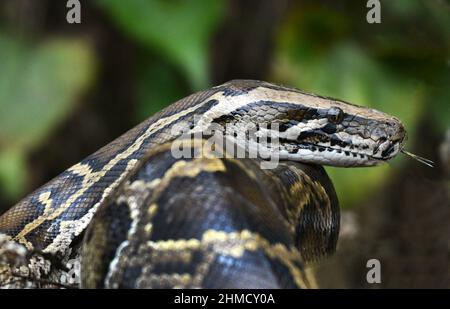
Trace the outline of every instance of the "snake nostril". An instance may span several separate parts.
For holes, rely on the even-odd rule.
[[[383,136],[384,137],[380,137],[378,140],[377,147],[379,147],[384,144],[387,140],[387,138]]]
[[[383,151],[381,155],[383,156],[381,157],[388,157],[395,149],[395,147],[396,143],[390,143],[390,145]]]
[[[406,140],[406,135],[407,137],[406,131],[403,129],[402,129],[397,132],[396,133],[393,137],[393,141],[400,142],[404,142],[402,141]]]
[[[387,140],[387,138],[383,136],[379,138],[375,147],[373,150],[373,154],[376,154],[380,148]]]

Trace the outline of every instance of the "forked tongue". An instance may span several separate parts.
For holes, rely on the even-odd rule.
[[[430,167],[434,167],[434,162],[430,160],[417,155],[409,152],[403,149],[402,148],[401,152],[406,155],[421,163],[422,163]]]

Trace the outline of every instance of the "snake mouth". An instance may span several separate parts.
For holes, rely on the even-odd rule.
[[[392,159],[394,157],[401,151],[404,139],[400,139],[389,141],[386,140],[386,139],[382,139],[384,140],[380,141],[373,151],[373,153],[372,157],[375,159],[385,161]]]
[[[392,157],[382,157],[374,156],[371,149],[360,149],[354,145],[353,148],[340,148],[327,145],[323,145],[306,142],[299,143],[291,143],[285,144],[285,150],[281,152],[281,159],[293,160],[307,163],[322,164],[331,166],[342,167],[372,166],[380,164],[389,160]]]
[[[340,154],[341,153],[347,156],[350,156],[364,158],[369,158],[378,159],[366,153],[356,151],[347,149],[338,148],[330,146],[325,146],[306,142],[302,142],[304,143],[299,144],[305,146],[305,149],[308,149],[312,151],[325,152],[335,152]]]

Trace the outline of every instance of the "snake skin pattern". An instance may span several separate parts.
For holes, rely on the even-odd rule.
[[[11,287],[80,287],[80,282],[66,284],[74,263],[81,261],[81,287],[308,287],[313,285],[305,272],[303,263],[335,250],[339,220],[338,203],[331,183],[319,164],[348,167],[355,166],[373,166],[393,158],[402,148],[406,133],[400,121],[396,118],[375,110],[265,82],[240,80],[230,82],[192,95],[173,104],[66,171],[25,198],[0,217],[0,250],[10,253],[4,255],[7,262],[0,261],[0,284]],[[176,159],[169,155],[168,146],[182,134],[175,127],[182,123],[186,124],[190,133],[203,132],[214,124],[231,125],[241,134],[244,124],[254,124],[258,135],[257,144],[262,135],[275,132],[280,141],[278,154],[282,162],[273,170],[260,169],[259,159],[214,158]],[[225,137],[242,146],[238,134],[225,132]],[[26,263],[21,265],[11,262],[11,257],[20,256]],[[13,253],[8,248],[22,246]],[[271,154],[275,149],[265,148]]]
[[[322,167],[297,163],[285,163],[272,170],[261,170],[255,160],[244,159],[200,157],[196,159],[178,160],[173,158],[169,145],[162,145],[146,159],[140,169],[128,179],[111,202],[97,212],[87,232],[82,256],[83,286],[91,288],[167,288],[171,287],[186,288],[303,288],[311,287],[311,280],[304,268],[304,259],[311,260],[335,251],[339,222],[339,207],[334,189]],[[193,147],[196,152],[202,151]]]

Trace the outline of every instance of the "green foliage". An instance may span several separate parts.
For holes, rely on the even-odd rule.
[[[130,0],[125,2],[121,0],[99,0],[99,5],[108,12],[121,29],[143,44],[158,51],[161,56],[166,57],[181,69],[194,89],[204,88],[209,85],[208,70],[208,62],[209,40],[222,16],[224,9],[224,1],[220,0],[211,1],[207,0],[175,1],[151,0]]]
[[[25,153],[22,149],[18,148],[8,148],[0,151],[0,192],[4,193],[8,197],[12,198],[16,198],[20,196],[23,192],[28,174],[27,173],[27,168],[25,162],[26,158],[24,157]]]
[[[293,71],[287,73],[295,86],[305,90],[342,99],[346,101],[372,107],[401,118],[410,132],[413,132],[420,113],[423,108],[422,91],[415,83],[396,78],[383,69],[375,60],[370,58],[356,46],[351,44],[340,44],[330,49],[328,53],[311,58],[301,57],[291,59],[286,68]],[[391,170],[385,167],[376,168],[350,169],[352,170],[328,168],[327,170],[333,180],[341,202],[343,206],[352,205],[389,179]]]
[[[171,103],[187,95],[191,92],[187,86],[185,90],[180,84],[177,72],[171,65],[163,61],[155,61],[155,59],[140,59],[140,66],[138,74],[137,95],[137,106],[136,115],[137,121],[142,121],[165,107]]]
[[[445,49],[446,40],[436,41],[436,45],[444,45],[437,52],[427,45],[417,46],[413,38],[401,38],[402,29],[371,28],[368,24],[360,27],[361,21],[356,21],[343,12],[333,11],[317,6],[294,10],[281,29],[277,45],[277,51],[273,73],[273,79],[296,86],[304,90],[338,98],[361,105],[369,106],[399,117],[405,125],[409,133],[409,138],[406,148],[411,149],[414,142],[416,126],[420,120],[428,117],[427,112],[434,115],[442,131],[449,127],[450,120],[448,105],[449,96],[447,54],[439,52]],[[345,169],[327,168],[335,186],[342,206],[351,207],[389,180],[395,170],[403,164],[404,157],[400,156],[389,165],[375,168]],[[423,16],[421,10],[425,6],[417,2],[407,7],[409,16]],[[399,13],[403,22],[405,6],[391,11],[384,10],[385,15]],[[438,36],[446,37],[446,33],[431,24],[428,30]],[[439,12],[433,10],[439,17],[439,23],[450,25],[450,18],[444,20]],[[407,43],[416,47],[416,50],[403,50]],[[419,68],[411,69],[411,61],[421,64]],[[361,39],[359,35],[365,31],[366,39]]]
[[[63,121],[73,110],[79,96],[87,87],[91,83],[93,74],[93,56],[87,45],[80,41],[62,39],[49,41],[36,45],[27,44],[3,35],[0,38],[0,59],[8,59],[2,62],[2,70],[0,76],[0,182],[7,195],[16,196],[23,190],[26,177],[24,160],[26,153],[41,143],[56,126]]]
[[[426,98],[426,106],[430,108],[431,113],[430,117],[434,120],[434,124],[439,131],[443,132],[446,130],[450,129],[450,92],[449,88],[450,82],[450,68],[447,68],[444,74],[440,75],[436,86],[430,87],[428,92],[429,94]]]

